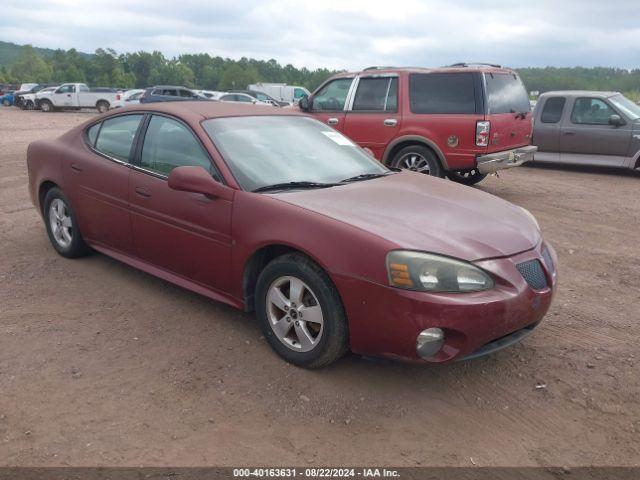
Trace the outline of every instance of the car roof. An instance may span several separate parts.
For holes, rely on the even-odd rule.
[[[585,96],[601,98],[607,98],[619,94],[619,92],[611,91],[601,91],[579,90],[560,90],[556,91],[550,91],[542,93],[539,98],[552,96],[577,97],[583,97]]]
[[[129,112],[157,112],[175,116],[184,120],[196,123],[206,119],[225,117],[252,116],[271,116],[284,115],[307,116],[301,112],[291,109],[269,109],[251,104],[241,103],[206,101],[178,101],[176,102],[168,102],[148,103],[120,108],[112,111],[112,115]]]
[[[147,87],[152,89],[159,88],[163,88],[180,89],[184,89],[189,90],[188,88],[183,86],[169,85],[158,85],[151,87]]]
[[[517,72],[509,68],[497,66],[480,64],[479,65],[472,64],[465,66],[422,67],[370,67],[361,71],[349,72],[344,72],[337,74],[330,78],[337,78],[352,77],[358,75],[364,76],[369,75],[373,76],[394,73],[461,73],[473,71],[473,72],[496,73],[506,73],[513,74]]]

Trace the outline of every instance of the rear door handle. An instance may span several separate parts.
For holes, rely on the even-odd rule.
[[[386,126],[392,126],[390,127],[396,126],[398,122],[397,119],[385,119],[383,123]]]
[[[327,120],[327,124],[330,125],[337,125],[339,123],[339,119],[337,118],[332,117]]]
[[[136,187],[135,190],[136,194],[137,194],[142,197],[147,198],[151,197],[151,195],[148,191],[141,187]]]
[[[575,134],[575,132],[571,131],[565,131],[564,130],[563,135],[570,136],[576,135]]]
[[[76,172],[82,172],[82,168],[76,164],[74,163],[73,162],[70,166],[71,169]]]

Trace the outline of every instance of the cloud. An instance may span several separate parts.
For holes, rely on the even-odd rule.
[[[75,48],[82,51],[92,51],[100,47],[111,47],[117,51],[160,50],[167,56],[201,52],[233,58],[248,57],[277,60],[297,66],[357,69],[370,65],[409,65],[436,66],[461,61],[487,61],[512,66],[601,66],[636,67],[640,52],[640,29],[636,19],[637,1],[619,0],[615,2],[538,0],[534,2],[467,0],[452,2],[441,0],[326,0],[315,2],[286,0],[182,1],[178,3],[164,0],[112,0],[108,1],[46,0],[23,1],[5,0],[0,23],[0,40],[54,48]]]

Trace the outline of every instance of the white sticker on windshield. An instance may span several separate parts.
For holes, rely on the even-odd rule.
[[[345,137],[339,133],[334,131],[322,131],[322,133],[337,144],[343,146],[355,146],[355,144]]]

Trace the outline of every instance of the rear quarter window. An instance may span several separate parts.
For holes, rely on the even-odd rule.
[[[473,73],[427,73],[425,74],[410,74],[409,79],[409,88],[410,108],[413,113],[424,114],[477,114],[476,98]]]
[[[557,123],[560,121],[566,100],[565,97],[553,97],[546,100],[541,113],[540,121],[543,123]]]

